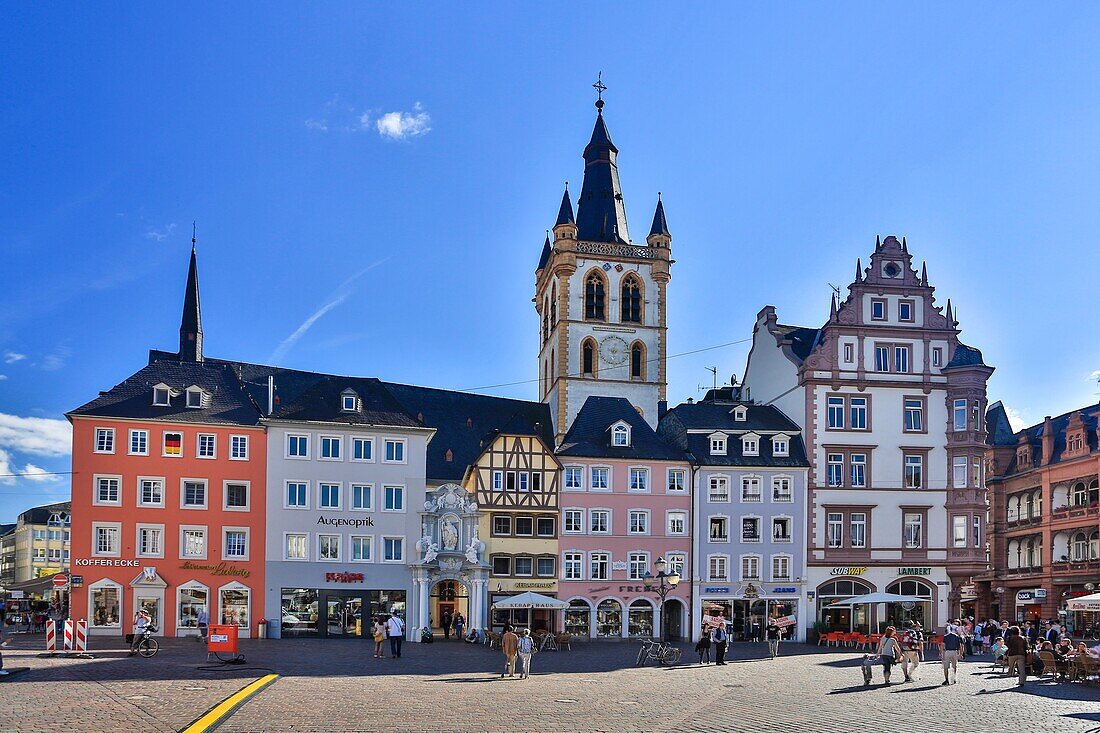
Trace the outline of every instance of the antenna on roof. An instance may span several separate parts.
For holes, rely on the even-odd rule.
[[[717,366],[711,366],[709,367],[703,367],[708,371],[712,372],[713,384],[713,389],[717,389]]]
[[[840,301],[841,299],[840,295],[841,291],[840,287],[833,284],[831,282],[827,283],[829,287],[832,291],[837,300]]]

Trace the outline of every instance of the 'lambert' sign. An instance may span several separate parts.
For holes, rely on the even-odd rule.
[[[911,568],[898,568],[898,575],[903,576],[909,575],[910,576],[927,576],[931,574],[931,569],[929,568],[909,567]]]

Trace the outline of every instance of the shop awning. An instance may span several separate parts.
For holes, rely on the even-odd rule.
[[[568,602],[533,592],[529,591],[493,603],[493,608],[502,609],[564,609],[570,607]]]
[[[54,576],[52,573],[51,575],[11,584],[4,587],[5,592],[16,591],[22,591],[27,594],[34,595],[47,595],[51,593],[53,589],[52,581]]]
[[[1093,594],[1074,598],[1068,600],[1066,605],[1068,611],[1100,611],[1100,593]]]
[[[867,604],[890,603],[917,602],[925,601],[930,599],[913,596],[903,595],[881,592],[866,594],[830,604],[828,608],[839,607],[848,607]]]

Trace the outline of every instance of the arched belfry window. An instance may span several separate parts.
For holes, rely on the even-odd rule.
[[[593,377],[597,375],[597,369],[598,349],[595,342],[591,338],[583,340],[581,352],[581,372],[582,376]]]
[[[638,279],[632,274],[627,276],[622,280],[620,301],[621,307],[621,322],[641,322],[641,288]]]
[[[640,342],[636,342],[631,346],[630,361],[630,375],[632,379],[644,379],[646,362],[644,345]]]
[[[605,286],[603,278],[594,272],[585,279],[585,318],[589,320],[605,320]]]
[[[551,328],[557,323],[557,301],[558,299],[556,283],[552,286],[550,306],[549,313],[550,311],[550,324]]]

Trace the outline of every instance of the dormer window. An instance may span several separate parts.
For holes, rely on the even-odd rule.
[[[710,455],[726,455],[727,450],[726,445],[726,435],[719,433],[710,436]]]
[[[1017,456],[1017,460],[1018,468],[1029,468],[1031,455],[1030,447],[1022,447],[1018,449]]]
[[[203,407],[203,392],[200,388],[194,387],[189,387],[186,391],[186,404],[187,408],[196,409]]]
[[[341,409],[345,412],[357,412],[359,409],[359,402],[358,397],[355,392],[349,390],[342,393],[341,398]]]
[[[743,406],[737,406],[733,412],[735,421],[742,422],[747,420],[747,408]]]
[[[153,406],[170,406],[171,390],[167,385],[156,385],[153,389]]]
[[[612,445],[616,447],[628,447],[630,444],[630,431],[627,425],[621,423],[615,425],[612,429]]]
[[[750,432],[742,437],[742,454],[745,456],[759,456],[759,436]]]
[[[773,456],[784,457],[789,455],[789,440],[787,436],[783,435],[777,435],[772,440],[772,450]]]

